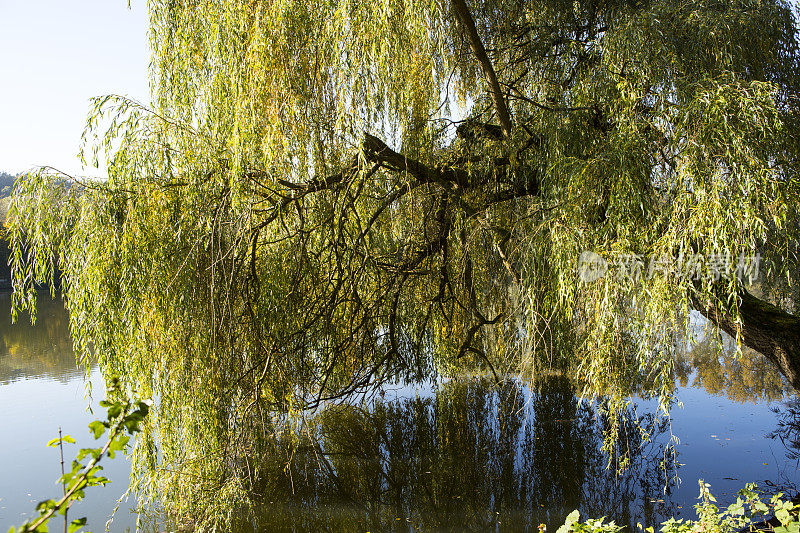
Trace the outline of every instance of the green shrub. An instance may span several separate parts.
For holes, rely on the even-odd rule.
[[[777,533],[800,533],[800,522],[797,517],[800,506],[785,498],[783,492],[769,496],[769,501],[764,501],[755,484],[748,484],[745,489],[739,491],[736,502],[721,510],[710,490],[710,485],[700,480],[700,489],[699,502],[695,506],[697,514],[697,520],[688,520],[671,518],[661,524],[660,533],[734,533],[745,530],[755,531],[762,530]],[[625,528],[612,522],[605,523],[605,517],[598,519],[590,519],[580,523],[579,511],[575,510],[569,516],[556,533],[615,533]],[[654,527],[643,528],[639,523],[639,528],[648,533],[654,533]]]

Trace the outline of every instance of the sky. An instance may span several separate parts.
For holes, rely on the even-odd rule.
[[[127,0],[0,0],[0,171],[16,173],[47,165],[74,175],[99,175],[95,169],[82,170],[77,155],[91,97],[109,94],[123,94],[144,102],[149,100],[148,75],[150,57],[146,0],[131,0],[130,10]]]
[[[15,173],[46,165],[74,175],[98,175],[95,169],[83,170],[77,156],[91,97],[114,93],[126,95],[145,102],[149,100],[148,76],[150,53],[147,31],[148,24],[146,0],[131,0],[130,10],[126,0],[0,0],[0,171]]]

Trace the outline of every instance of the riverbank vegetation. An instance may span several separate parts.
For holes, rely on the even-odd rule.
[[[700,488],[699,503],[695,505],[697,520],[671,519],[663,523],[660,529],[661,533],[673,533],[706,532],[719,533],[749,531],[773,531],[777,533],[792,533],[800,530],[800,521],[798,521],[798,506],[781,493],[764,498],[753,484],[740,491],[736,501],[722,509],[716,504],[717,500],[711,493],[710,486],[700,480]],[[579,515],[577,511],[568,517],[566,522],[557,533],[567,533],[571,532],[587,533],[591,532],[614,533],[624,529],[612,522],[609,524],[597,519],[588,520],[584,523],[579,522]],[[639,529],[651,533],[655,532],[653,527],[644,528],[639,524]]]
[[[199,526],[224,523],[247,504],[264,471],[257,454],[276,420],[286,422],[338,401],[374,391],[381,383],[414,381],[479,368],[500,381],[510,372],[529,379],[564,371],[581,384],[583,395],[604,397],[609,444],[623,431],[630,395],[655,396],[666,411],[673,391],[675,356],[692,332],[693,311],[776,366],[794,388],[800,387],[798,143],[800,139],[797,22],[789,4],[781,0],[525,1],[383,0],[376,3],[275,1],[178,3],[150,0],[153,100],[145,104],[117,96],[97,98],[87,124],[83,156],[89,166],[104,158],[107,179],[79,181],[42,170],[17,186],[10,215],[15,309],[35,311],[36,283],[54,284],[60,271],[78,358],[119,377],[126,391],[158,399],[135,451],[135,486],[147,501],[160,501],[177,516],[208,516]],[[599,277],[578,269],[581,260],[600,271]]]
[[[51,520],[63,520],[63,531],[73,533],[83,529],[87,521],[85,517],[69,519],[69,511],[73,503],[84,499],[86,489],[106,485],[111,481],[100,473],[104,467],[100,464],[103,459],[114,459],[117,452],[125,452],[131,437],[140,430],[141,423],[147,417],[152,401],[146,400],[118,399],[117,381],[112,378],[109,382],[109,399],[100,402],[100,406],[107,410],[106,420],[96,420],[89,424],[89,429],[95,439],[99,439],[106,434],[107,440],[102,446],[95,448],[82,448],[66,469],[64,459],[64,444],[75,444],[75,439],[69,435],[62,435],[60,428],[58,437],[49,441],[46,446],[59,448],[61,460],[61,475],[56,482],[63,488],[61,498],[40,501],[36,506],[37,515],[18,527],[11,527],[7,533],[46,533]]]

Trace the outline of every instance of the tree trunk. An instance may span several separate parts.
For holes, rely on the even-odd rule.
[[[752,295],[746,291],[741,291],[739,310],[742,324],[736,324],[730,314],[711,304],[705,304],[695,297],[694,305],[705,317],[734,338],[740,332],[743,344],[759,352],[772,362],[787,379],[796,391],[800,391],[800,317],[794,316],[771,304]]]

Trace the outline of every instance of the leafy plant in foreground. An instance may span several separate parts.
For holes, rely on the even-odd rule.
[[[49,531],[47,525],[50,519],[57,515],[65,517],[65,531],[75,533],[86,525],[86,517],[73,520],[66,526],[66,515],[73,502],[84,499],[86,487],[105,485],[111,481],[100,473],[103,467],[98,464],[105,457],[113,459],[117,451],[123,450],[134,433],[140,431],[140,424],[147,415],[152,402],[148,400],[134,400],[128,399],[120,401],[101,401],[99,405],[107,410],[107,420],[94,420],[89,425],[89,430],[97,440],[107,432],[108,440],[102,447],[81,449],[72,463],[71,469],[62,473],[58,481],[64,488],[64,495],[58,500],[50,499],[42,501],[35,507],[39,515],[16,528],[10,528],[9,533],[36,533]],[[46,444],[53,447],[76,442],[70,435],[59,436]],[[117,391],[117,382],[113,380],[109,392]]]
[[[700,502],[696,504],[697,520],[688,520],[671,518],[661,524],[660,533],[731,533],[747,531],[767,531],[777,533],[800,533],[800,521],[798,517],[800,506],[789,500],[785,500],[782,492],[769,497],[769,501],[763,501],[755,484],[747,484],[745,489],[740,490],[736,501],[723,510],[718,507],[716,500],[710,491],[710,485],[700,480]],[[556,533],[617,533],[625,527],[612,522],[606,523],[604,518],[586,520],[583,524],[579,520],[579,512],[575,509]],[[654,527],[642,528],[640,523],[639,528],[648,533],[654,533]]]

